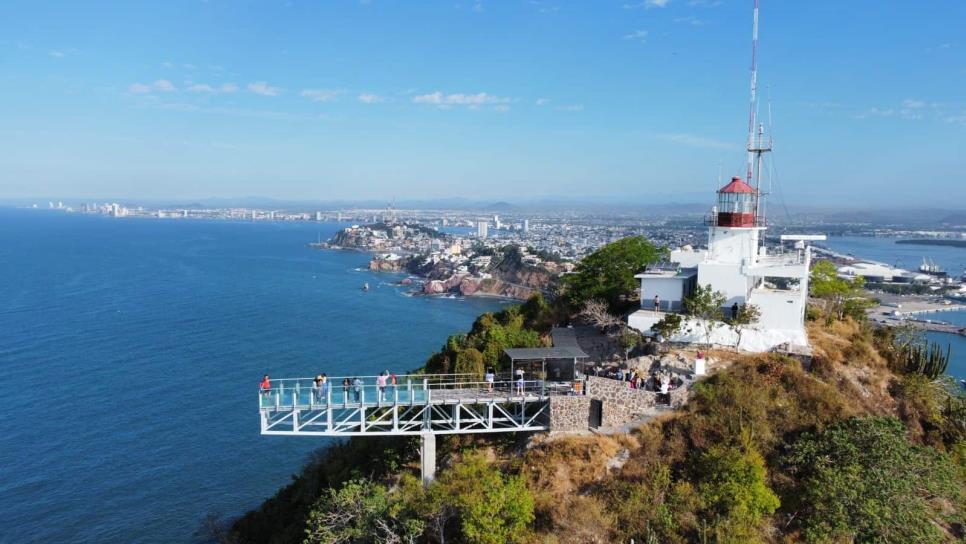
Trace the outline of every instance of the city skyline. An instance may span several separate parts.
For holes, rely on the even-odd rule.
[[[189,200],[257,196],[285,200],[467,199],[534,201],[542,198],[647,201],[711,202],[718,180],[743,171],[750,48],[750,2],[678,0],[576,4],[546,2],[397,4],[373,0],[369,2],[250,4],[243,8],[224,2],[176,2],[148,7],[105,3],[99,8],[14,2],[2,7],[4,63],[0,165],[5,173],[0,199],[44,198]],[[857,197],[870,206],[923,205],[966,198],[961,142],[966,128],[966,105],[959,91],[966,80],[966,58],[958,33],[966,6],[946,1],[927,11],[908,4],[815,2],[806,6],[764,2],[761,35],[762,118],[770,94],[776,144],[777,197],[792,203],[848,206]]]

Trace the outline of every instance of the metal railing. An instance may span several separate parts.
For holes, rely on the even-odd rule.
[[[418,374],[397,376],[395,385],[388,381],[384,386],[376,382],[379,376],[364,376],[352,377],[348,385],[343,384],[344,377],[331,378],[320,387],[315,385],[313,378],[295,378],[271,380],[269,389],[258,388],[259,408],[276,410],[375,407],[402,405],[419,405],[454,402],[482,402],[544,399],[552,395],[582,394],[586,389],[583,380],[560,382],[550,382],[543,380],[513,380],[507,375],[496,377],[493,382],[480,381],[478,375],[466,374],[443,374],[427,375]]]

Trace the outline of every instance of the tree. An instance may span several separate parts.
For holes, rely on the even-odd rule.
[[[686,297],[683,302],[685,313],[697,320],[703,331],[707,345],[711,346],[711,334],[716,323],[721,321],[723,317],[721,308],[725,304],[727,299],[723,293],[714,290],[710,284],[705,286],[698,285],[690,296]]]
[[[485,370],[484,366],[484,354],[475,348],[469,348],[459,352],[456,358],[456,363],[454,369],[455,373],[460,374],[466,374],[471,375],[477,379],[482,378],[483,374]]]
[[[491,464],[480,454],[472,453],[441,474],[428,490],[429,507],[426,516],[432,519],[440,537],[449,519],[457,518],[464,541],[470,544],[493,544],[512,543],[525,541],[529,534],[529,525],[534,521],[534,501],[522,477],[518,476],[503,475],[499,468]]]
[[[402,511],[394,505],[389,493],[384,486],[368,480],[347,480],[340,489],[328,488],[310,512],[306,521],[305,544],[319,544],[366,543],[375,540],[382,542],[414,542],[424,532],[425,526],[420,520],[399,515]]]
[[[766,472],[764,458],[749,444],[741,447],[715,445],[700,455],[697,463],[701,476],[698,491],[709,514],[715,517],[719,542],[748,542],[754,540],[764,516],[773,514],[780,504],[778,498],[766,483]]]
[[[667,258],[669,254],[666,247],[658,248],[641,235],[622,239],[606,245],[582,259],[572,273],[563,277],[564,297],[570,308],[580,309],[587,300],[600,299],[606,302],[612,311],[619,311],[623,309],[621,298],[626,298],[634,292],[639,282],[633,277],[649,265]]]
[[[957,470],[948,457],[931,448],[913,445],[906,437],[907,430],[901,422],[893,418],[850,418],[830,426],[820,433],[806,433],[795,442],[785,460],[790,472],[800,483],[800,488],[790,495],[796,498],[797,521],[806,540],[826,542],[940,542],[945,540],[939,528],[948,523],[962,523],[963,519],[950,519],[944,509],[943,503],[961,504],[963,485]]]
[[[622,320],[616,316],[610,313],[607,303],[599,299],[593,299],[585,302],[580,311],[579,316],[585,319],[587,322],[596,327],[602,332],[606,332],[613,327],[622,324]]]
[[[669,340],[675,335],[679,333],[683,325],[683,320],[680,314],[672,313],[666,313],[662,319],[653,325],[652,324],[651,330],[658,333],[665,341]]]
[[[864,281],[862,277],[858,277],[848,280],[838,277],[838,272],[834,264],[828,261],[819,261],[812,266],[810,274],[810,295],[822,300],[827,322],[837,319],[841,321],[846,315],[858,320],[865,320],[865,310],[872,304],[863,294]]]
[[[619,337],[619,343],[625,355],[625,361],[628,359],[630,351],[639,344],[641,339],[640,335],[628,327],[624,327]]]
[[[737,337],[736,350],[740,347],[743,333],[747,327],[752,326],[758,322],[760,318],[760,310],[755,304],[743,304],[738,307],[737,313],[728,321],[729,326]]]

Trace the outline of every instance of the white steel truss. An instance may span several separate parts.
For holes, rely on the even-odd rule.
[[[528,396],[514,397],[449,399],[419,403],[392,403],[372,405],[360,404],[353,405],[333,404],[305,405],[294,403],[288,406],[270,405],[260,408],[261,434],[270,435],[342,436],[375,435],[409,435],[510,432],[547,430],[549,423],[549,402],[546,396]]]

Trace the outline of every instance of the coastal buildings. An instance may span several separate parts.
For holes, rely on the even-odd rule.
[[[477,236],[482,239],[487,238],[488,234],[488,223],[485,221],[479,221],[477,224]]]

